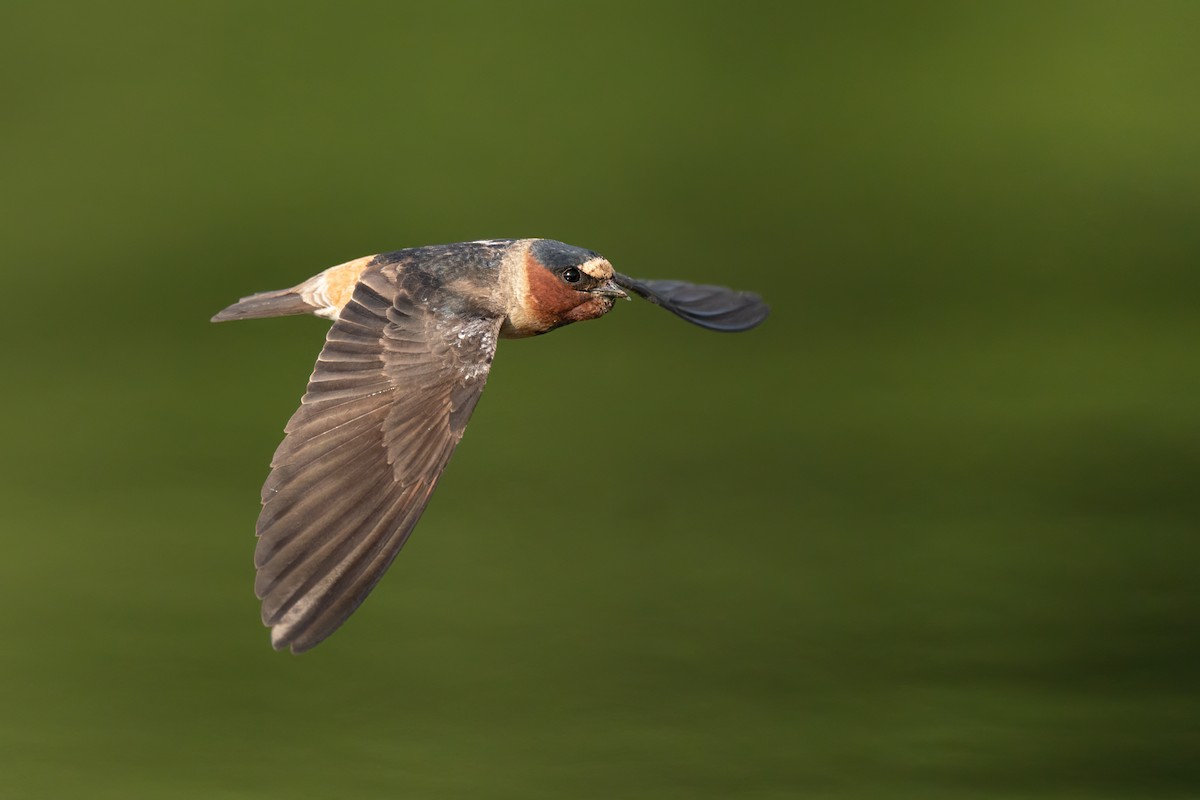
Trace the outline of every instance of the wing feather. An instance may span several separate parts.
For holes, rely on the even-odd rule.
[[[650,302],[660,306],[693,324],[712,330],[724,332],[739,332],[755,327],[766,319],[770,310],[758,294],[733,290],[722,286],[698,285],[676,280],[639,280],[617,273],[614,278],[620,286],[629,289]]]
[[[316,645],[340,626],[366,597],[410,535],[459,439],[487,379],[501,321],[497,316],[434,312],[426,287],[405,287],[403,273],[396,277],[374,269],[363,274],[353,296],[329,332],[305,394],[272,461],[272,471],[263,488],[263,508],[258,521],[256,594],[263,600],[263,622],[272,627],[272,645],[299,653]]]

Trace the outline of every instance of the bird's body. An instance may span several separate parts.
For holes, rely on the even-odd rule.
[[[212,318],[219,321],[308,313],[334,320],[300,406],[287,425],[262,494],[263,508],[257,524],[256,593],[263,601],[263,622],[272,627],[272,645],[302,653],[330,635],[362,602],[410,535],[459,439],[486,381],[498,338],[522,338],[606,314],[626,287],[694,323],[717,330],[744,330],[763,321],[767,309],[756,295],[671,281],[637,281],[615,273],[607,260],[591,251],[546,239],[490,240],[408,249],[359,259],[335,266],[292,288],[245,297]]]

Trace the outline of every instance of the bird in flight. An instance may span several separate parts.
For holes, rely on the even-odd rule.
[[[601,317],[630,291],[698,326],[724,332],[746,331],[764,321],[769,311],[757,294],[670,280],[637,280],[615,272],[608,261],[593,251],[546,239],[499,239],[413,248],[360,258],[328,269],[292,288],[249,295],[214,315],[213,322],[311,313],[334,321],[298,408],[287,424],[262,493],[257,529],[255,594],[262,600],[262,621],[270,627],[273,647],[299,653],[312,648],[336,630],[366,598],[412,532],[461,436],[485,384],[499,338],[522,338],[542,334],[569,323]]]

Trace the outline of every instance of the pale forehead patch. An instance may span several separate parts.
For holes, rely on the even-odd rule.
[[[605,259],[601,257],[597,257],[581,264],[579,267],[583,272],[593,278],[604,280],[612,279],[614,271],[610,263]]]

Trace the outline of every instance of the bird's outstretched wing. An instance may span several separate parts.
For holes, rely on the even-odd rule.
[[[755,327],[767,318],[770,310],[758,294],[736,291],[722,286],[698,285],[676,280],[639,280],[618,273],[614,276],[617,284],[632,291],[647,300],[668,310],[689,322],[707,329],[724,332],[739,332]]]
[[[262,621],[272,628],[272,646],[302,653],[327,637],[359,606],[395,557],[418,520],[463,431],[487,379],[502,319],[485,316],[443,315],[414,300],[408,290],[377,270],[365,273],[326,339],[300,407],[286,425],[286,436],[273,457],[271,474],[263,488],[263,506],[257,525],[255,594],[262,599]]]

